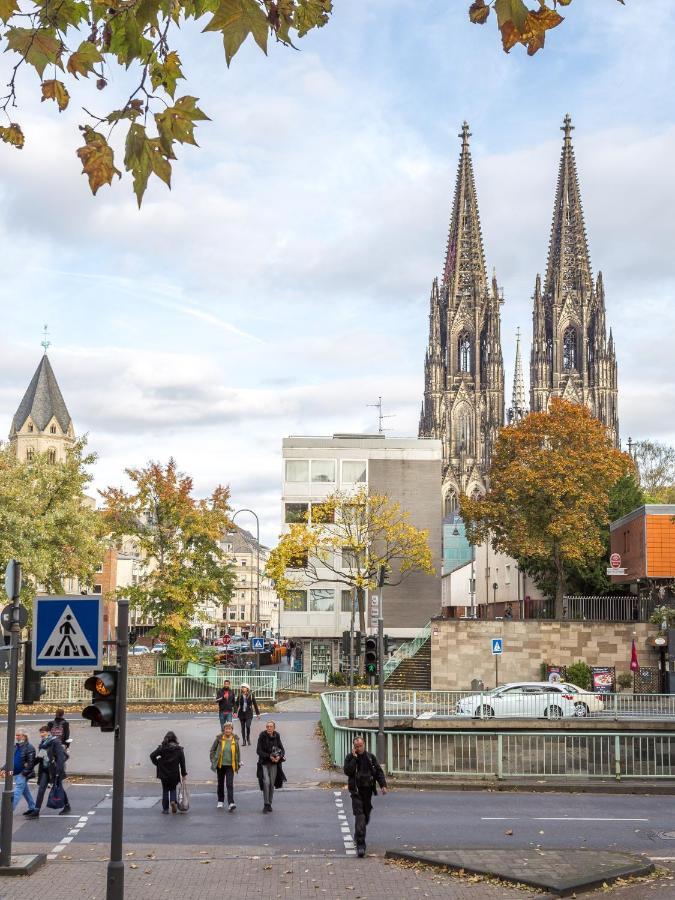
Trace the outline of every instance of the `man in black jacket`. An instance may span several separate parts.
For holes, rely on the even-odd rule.
[[[236,698],[234,690],[231,688],[229,679],[225,679],[223,686],[217,693],[216,700],[218,704],[220,725],[222,731],[222,726],[227,722],[232,722],[233,714]]]
[[[377,793],[377,785],[379,785],[383,795],[387,793],[386,777],[378,761],[374,755],[366,751],[364,739],[357,736],[353,742],[353,750],[345,759],[344,772],[348,777],[348,784],[352,802],[352,810],[355,817],[355,839],[357,847],[357,855],[361,857],[365,856],[366,848],[366,828],[369,822],[372,809],[372,796]]]
[[[27,734],[18,728],[15,735],[16,739],[13,761],[14,788],[13,803],[13,809],[16,809],[22,795],[28,804],[28,809],[24,816],[31,812],[35,807],[28,783],[28,779],[32,778],[35,764],[35,750],[28,740]],[[4,777],[4,768],[0,773]]]

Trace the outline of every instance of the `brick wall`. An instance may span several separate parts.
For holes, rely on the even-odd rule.
[[[543,661],[556,665],[567,665],[581,660],[592,666],[615,666],[618,673],[629,672],[631,645],[634,631],[640,666],[658,666],[658,652],[647,645],[647,639],[659,633],[657,626],[639,623],[524,621],[477,621],[448,619],[431,622],[432,690],[463,690],[469,688],[474,678],[483,680],[486,688],[495,687],[495,659],[491,653],[491,638],[503,637],[504,652],[499,661],[499,683],[540,680],[540,666]]]

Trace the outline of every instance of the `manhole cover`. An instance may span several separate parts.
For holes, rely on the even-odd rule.
[[[663,840],[668,840],[675,841],[675,831],[664,831],[660,832],[656,832],[656,837],[657,837]]]

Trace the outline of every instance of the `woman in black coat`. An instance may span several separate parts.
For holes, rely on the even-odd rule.
[[[187,776],[185,757],[183,748],[178,743],[176,735],[173,731],[168,731],[161,744],[150,754],[150,758],[157,769],[157,778],[161,780],[162,788],[162,814],[168,814],[170,804],[172,813],[177,813],[177,805],[176,788],[181,779]]]
[[[272,803],[275,788],[280,789],[286,779],[281,765],[285,759],[285,751],[280,735],[276,730],[274,721],[268,721],[264,731],[259,734],[257,745],[258,765],[256,770],[260,788],[263,793],[264,804],[263,813],[269,813],[273,812]]]
[[[235,712],[240,722],[243,744],[251,746],[250,735],[251,724],[255,710],[255,716],[260,717],[258,705],[254,694],[252,693],[248,684],[242,682],[239,691],[235,707]]]

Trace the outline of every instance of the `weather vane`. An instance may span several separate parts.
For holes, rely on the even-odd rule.
[[[45,323],[43,330],[43,339],[41,345],[44,349],[45,355],[51,343],[48,339],[49,334],[48,331],[48,327]]]

